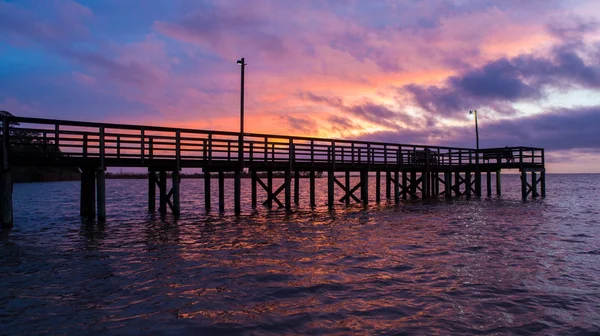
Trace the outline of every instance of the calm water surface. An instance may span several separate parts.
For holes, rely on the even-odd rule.
[[[548,175],[547,198],[521,203],[518,176],[504,176],[503,196],[477,199],[376,205],[373,201],[368,208],[341,205],[331,212],[326,209],[325,179],[318,180],[319,207],[313,211],[308,208],[307,181],[302,181],[301,207],[289,213],[261,208],[252,214],[249,200],[244,200],[245,216],[203,214],[203,184],[201,180],[182,181],[182,217],[176,221],[170,214],[163,218],[146,212],[146,180],[107,180],[109,218],[103,223],[83,221],[78,214],[79,184],[75,182],[15,184],[15,228],[0,237],[0,335],[70,334],[169,335],[256,334],[521,334],[580,335],[600,333],[600,235],[599,214],[600,175]]]

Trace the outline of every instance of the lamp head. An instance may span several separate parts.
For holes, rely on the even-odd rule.
[[[239,59],[241,60],[237,60],[237,64],[240,65],[245,65],[244,62],[245,61],[244,58]]]

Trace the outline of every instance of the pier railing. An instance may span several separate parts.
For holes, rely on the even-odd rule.
[[[494,148],[479,150],[479,156],[475,149],[438,146],[429,146],[280,135],[245,133],[240,143],[240,133],[151,126],[128,125],[17,117],[3,117],[2,138],[10,152],[19,153],[31,156],[52,157],[59,159],[96,159],[102,165],[125,165],[148,166],[160,161],[171,161],[178,167],[203,167],[213,164],[239,163],[239,150],[241,144],[244,166],[263,164],[289,164],[291,168],[300,165],[333,165],[349,165],[410,168],[435,168],[483,164],[508,164],[518,167],[524,164],[544,165],[544,149],[529,147]]]

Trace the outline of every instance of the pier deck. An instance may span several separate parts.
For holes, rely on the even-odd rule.
[[[368,202],[368,180],[375,175],[377,182],[376,202],[380,200],[381,193],[379,189],[381,174],[385,175],[387,198],[425,198],[442,196],[481,195],[481,173],[487,174],[488,195],[491,195],[491,173],[496,173],[496,190],[500,194],[500,171],[504,169],[518,169],[521,173],[523,198],[538,196],[537,185],[541,186],[541,196],[545,196],[545,165],[543,148],[515,147],[480,149],[415,145],[265,134],[227,132],[151,126],[128,125],[17,117],[4,117],[2,121],[2,177],[0,181],[2,222],[12,226],[12,183],[9,170],[15,166],[76,166],[82,171],[81,214],[95,215],[95,194],[97,190],[98,215],[101,219],[106,215],[104,207],[104,173],[107,167],[147,167],[149,172],[149,210],[154,211],[155,185],[160,191],[160,212],[165,213],[168,205],[175,214],[179,214],[179,172],[184,168],[201,168],[205,175],[206,186],[210,187],[210,173],[216,173],[222,181],[225,172],[234,172],[235,183],[234,194],[235,212],[240,213],[240,179],[242,170],[248,170],[252,176],[252,206],[256,205],[256,187],[260,184],[267,192],[268,198],[264,203],[269,207],[273,202],[290,209],[292,174],[295,180],[294,194],[297,203],[299,173],[308,172],[311,179],[311,205],[314,205],[314,184],[315,172],[327,172],[329,206],[333,206],[335,184],[341,189],[344,195],[340,201],[347,202],[351,201]],[[271,176],[265,185],[256,172],[284,172],[286,177],[283,185],[274,191]],[[345,183],[339,182],[335,172],[342,172],[348,176],[352,172],[361,172],[361,183],[352,187],[347,176]],[[173,190],[166,191],[166,171],[172,172]],[[206,211],[210,211],[210,188],[207,192]],[[224,208],[222,202],[224,190],[219,190],[220,210]],[[277,197],[281,191],[285,191],[285,202],[281,202]],[[360,198],[353,195],[359,188],[361,193]],[[527,173],[531,173],[531,184],[527,180]]]

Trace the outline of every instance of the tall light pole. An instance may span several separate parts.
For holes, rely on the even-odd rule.
[[[247,65],[245,62],[245,58],[242,58],[236,62],[241,66],[241,84],[240,88],[241,92],[240,97],[240,132],[238,148],[238,157],[240,165],[240,169],[243,169],[243,150],[244,128],[244,88],[245,66]]]
[[[474,115],[475,120],[476,132],[476,147],[478,153],[479,151],[479,143],[478,128],[477,111],[475,110],[470,110],[469,113],[469,115]]]
[[[234,211],[237,216],[241,213],[241,175],[243,171],[244,167],[244,84],[245,66],[247,65],[244,58],[242,58],[236,62],[241,66],[241,79],[240,106],[240,130],[238,146],[238,153],[239,169],[235,170],[234,183]]]

